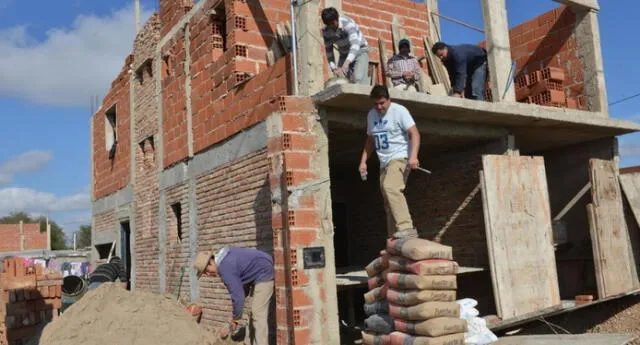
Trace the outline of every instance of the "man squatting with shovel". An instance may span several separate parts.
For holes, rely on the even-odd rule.
[[[231,297],[233,308],[233,318],[228,327],[221,330],[221,338],[225,338],[239,330],[239,323],[241,322],[245,300],[245,294],[244,285],[251,284],[253,289],[253,298],[251,308],[251,321],[249,327],[249,336],[245,338],[245,345],[268,345],[269,339],[269,329],[268,325],[270,305],[274,290],[274,267],[272,257],[268,254],[258,250],[250,248],[223,247],[216,252],[203,252],[199,253],[193,265],[197,272],[199,278],[203,275],[212,276],[220,276]]]
[[[404,193],[405,186],[410,170],[419,169],[425,171],[419,167],[418,155],[420,144],[420,135],[409,111],[403,106],[391,101],[388,89],[381,85],[375,85],[369,95],[375,105],[369,112],[367,118],[367,137],[361,157],[359,168],[362,178],[366,180],[367,168],[367,161],[375,148],[380,164],[380,185],[387,217],[387,229],[389,237],[397,238],[418,237],[418,233],[413,224]]]

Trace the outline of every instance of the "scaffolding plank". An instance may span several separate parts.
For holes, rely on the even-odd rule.
[[[586,205],[589,216],[590,230],[598,287],[599,299],[638,289],[639,285],[628,231],[624,215],[621,190],[617,175],[617,166],[614,160],[591,159],[589,163],[590,178],[592,186],[591,190],[592,204]]]
[[[391,78],[387,77],[388,67],[388,58],[385,46],[383,40],[380,38],[378,38],[378,43],[380,56],[381,66],[382,72],[384,77],[385,83],[387,87],[391,87],[392,85]]]
[[[482,156],[483,170],[480,175],[481,181],[485,222],[492,278],[498,316],[505,320],[556,306],[561,304],[555,260],[548,191],[543,157],[495,155]]]

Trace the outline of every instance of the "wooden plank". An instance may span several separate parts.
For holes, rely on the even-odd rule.
[[[398,54],[399,52],[398,46],[401,39],[400,35],[399,26],[399,20],[398,18],[395,14],[393,17],[391,26],[392,34],[393,50],[394,54]]]
[[[381,66],[382,71],[385,81],[387,87],[392,87],[392,85],[391,78],[387,77],[387,65],[388,59],[385,46],[384,47],[384,43],[381,38],[378,38],[378,43],[380,56]]]
[[[483,169],[481,176],[483,203],[491,272],[498,316],[507,319],[559,305],[561,303],[556,268],[548,190],[543,157],[535,157],[498,155],[486,155],[482,157]]]
[[[640,227],[640,173],[632,173],[630,174],[624,174],[620,175],[620,181],[623,191],[628,202],[630,206],[635,219]]]
[[[424,37],[423,39],[425,46],[426,54],[431,68],[433,68],[432,70],[437,76],[438,81],[436,82],[434,79],[434,83],[442,83],[445,87],[448,95],[451,91],[451,85],[448,73],[446,69],[440,60],[431,51],[431,47],[434,45],[428,37]]]
[[[494,345],[545,345],[549,344],[568,345],[624,345],[629,343],[638,338],[638,336],[633,334],[599,334],[584,334],[570,335],[566,334],[546,335],[509,336],[500,338],[497,342],[491,343]]]
[[[627,227],[624,215],[621,190],[617,175],[617,167],[615,161],[609,160],[591,159],[589,163],[590,178],[592,186],[591,190],[592,204],[587,206],[598,287],[599,299],[637,289],[640,285],[638,279]]]

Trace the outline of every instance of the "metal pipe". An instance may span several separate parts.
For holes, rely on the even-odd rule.
[[[296,28],[295,11],[295,7],[299,1],[296,0],[292,0],[290,6],[291,28],[291,39],[292,43],[291,45],[292,49],[293,71],[293,95],[296,96],[298,95],[298,81],[297,58],[297,41]]]
[[[479,32],[484,33],[484,30],[480,28],[471,25],[458,20],[441,14],[436,12],[431,12],[431,14],[435,15],[444,19],[468,28]]]

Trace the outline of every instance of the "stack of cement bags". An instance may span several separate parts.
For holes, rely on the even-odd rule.
[[[464,333],[467,328],[467,322],[460,318],[460,305],[456,303],[456,275],[458,271],[458,264],[452,260],[452,248],[433,242],[416,238],[406,239],[388,240],[386,250],[365,268],[369,277],[369,292],[365,294],[365,312],[368,317],[365,321],[366,332],[362,333],[364,345],[464,345]]]

